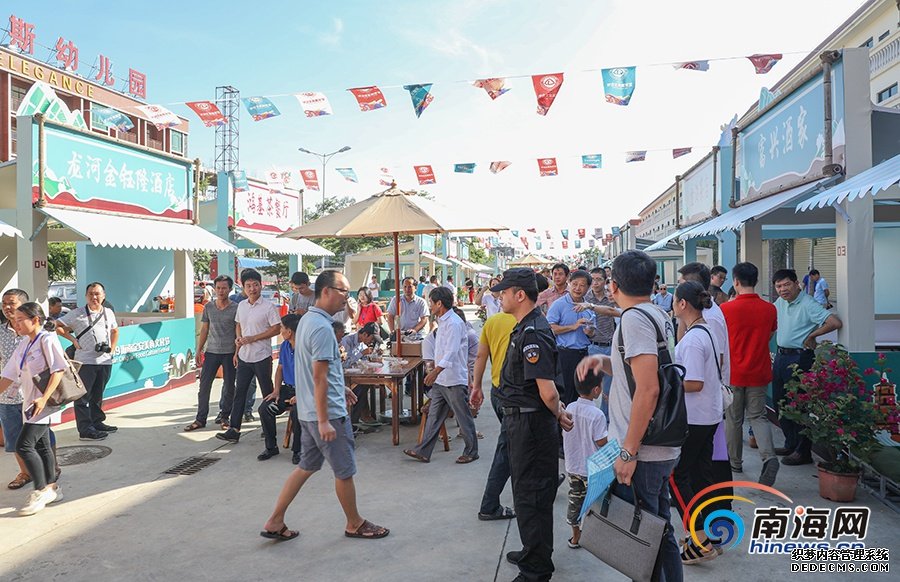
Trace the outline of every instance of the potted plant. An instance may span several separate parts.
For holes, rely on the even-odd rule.
[[[854,500],[860,469],[856,458],[867,463],[878,445],[875,436],[882,414],[868,396],[865,382],[856,363],[844,347],[830,342],[824,342],[816,349],[814,362],[809,372],[796,371],[793,378],[786,387],[786,402],[781,408],[781,416],[802,425],[801,432],[815,444],[826,449],[831,458],[818,464],[820,496],[827,499],[844,502]]]

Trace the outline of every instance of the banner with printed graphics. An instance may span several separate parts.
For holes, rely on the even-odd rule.
[[[269,189],[274,192],[279,192],[283,191],[285,186],[282,174],[280,170],[273,168],[265,172],[265,180]]]
[[[431,104],[434,98],[430,91],[432,84],[427,84],[405,85],[403,88],[409,92],[411,97],[412,102],[417,118],[421,116],[422,112]]]
[[[691,153],[692,149],[690,146],[685,148],[674,148],[672,151],[673,159],[676,159],[685,155]]]
[[[294,95],[298,101],[307,118],[332,115],[333,111],[327,98],[323,93],[317,92],[305,92]]]
[[[241,170],[231,171],[233,183],[233,188],[235,192],[240,192],[245,191],[249,188],[248,184],[248,180],[245,171]]]
[[[234,219],[229,221],[229,225],[244,229],[275,233],[281,233],[296,227],[299,223],[300,192],[290,190],[279,192],[274,192],[269,189],[267,184],[258,180],[247,180],[248,189],[234,192]]]
[[[558,170],[556,158],[539,158],[537,161],[539,166],[540,176],[554,176],[558,175]]]
[[[547,114],[555,99],[563,83],[564,77],[563,73],[536,75],[532,76],[533,85],[537,100],[537,114],[544,116]]]
[[[206,127],[214,127],[226,125],[226,119],[220,109],[212,101],[196,101],[194,102],[186,102],[185,105],[195,112]]]
[[[678,63],[674,63],[673,66],[676,69],[681,69],[699,71],[709,71],[709,60],[699,60],[697,61],[693,61]]]
[[[376,86],[364,87],[347,89],[353,94],[357,101],[361,111],[365,112],[386,107],[387,103],[385,98],[380,89]]]
[[[156,128],[160,130],[171,127],[178,127],[181,123],[181,119],[168,109],[159,105],[140,105],[135,107],[147,116],[150,122],[154,124]]]
[[[589,155],[582,155],[582,165],[584,169],[598,169],[602,168],[602,154],[591,154]]]
[[[488,78],[484,79],[480,79],[473,82],[473,86],[484,89],[493,101],[511,89],[505,86],[506,79],[501,78]]]
[[[682,226],[689,225],[709,217],[716,206],[716,196],[713,187],[717,170],[714,155],[710,154],[690,171],[681,178],[679,186],[680,198],[678,206],[680,215],[679,221]]]
[[[775,64],[782,59],[783,55],[781,54],[756,54],[747,57],[753,65],[757,74],[766,74],[773,68]]]
[[[117,144],[64,127],[45,122],[43,136],[45,156],[44,194],[46,202],[51,205],[81,208],[140,216],[187,220],[192,219],[191,204],[193,165],[190,160],[178,160],[164,154],[158,154],[125,144]],[[33,160],[39,157],[38,124],[33,124]],[[35,161],[32,179],[34,201],[38,196],[38,166]]]
[[[495,161],[490,164],[490,171],[495,174],[500,172],[510,166],[512,162],[508,161]]]
[[[578,228],[577,231],[578,238],[581,239],[585,238],[586,234],[586,229],[584,228]]]
[[[93,127],[99,126],[109,128],[111,127],[120,132],[128,132],[134,128],[134,124],[128,116],[118,110],[93,104],[91,108],[92,122]]]
[[[379,184],[383,186],[391,186],[396,183],[396,181],[390,169],[386,167],[380,168]]]
[[[567,240],[569,235],[569,230],[567,229],[561,229],[560,233],[561,233],[562,238]]]
[[[420,165],[414,167],[419,184],[422,185],[435,184],[436,182],[435,174],[431,165]]]
[[[241,99],[249,114],[254,121],[259,121],[271,118],[280,115],[280,112],[271,100],[265,97],[258,96]]]
[[[454,172],[459,173],[466,173],[470,174],[474,173],[476,167],[476,163],[458,163],[454,165]]]
[[[626,152],[626,163],[645,161],[647,150],[638,150],[636,151],[632,151]]]
[[[355,171],[351,168],[336,168],[335,170],[346,180],[354,183],[358,183],[358,179]]]
[[[636,67],[623,67],[602,69],[601,73],[606,101],[613,104],[624,106],[629,104],[636,85]]]
[[[309,190],[315,190],[317,193],[319,190],[319,176],[317,175],[315,170],[300,170],[300,175],[303,176],[303,187]]]

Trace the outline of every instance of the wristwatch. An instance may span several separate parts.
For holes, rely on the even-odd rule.
[[[619,453],[619,457],[623,462],[627,462],[636,461],[638,454],[632,454],[624,448],[622,448]]]

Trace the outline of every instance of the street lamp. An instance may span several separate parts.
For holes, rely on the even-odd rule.
[[[322,199],[323,207],[325,200],[325,178],[326,166],[328,162],[334,155],[351,150],[351,146],[345,146],[335,151],[328,154],[322,154],[308,150],[304,148],[298,148],[299,151],[308,154],[321,158],[322,163],[322,172],[321,181]]]

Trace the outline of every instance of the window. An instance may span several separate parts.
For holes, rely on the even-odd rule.
[[[883,90],[877,93],[876,103],[880,103],[892,97],[898,93],[898,83],[894,83],[894,84]]]
[[[890,30],[889,30],[887,31],[886,31],[879,36],[878,39],[879,42],[885,39],[886,38],[890,35]]]
[[[170,130],[170,152],[176,154],[181,155],[185,155],[185,146],[184,148],[185,135],[178,131]]]
[[[11,115],[15,116],[15,114],[22,102],[29,89],[29,87],[18,85],[17,83],[13,83],[11,88],[10,109]]]
[[[867,48],[871,49],[873,47],[874,41],[873,37],[869,37],[865,42],[860,45],[859,44],[859,48]]]

